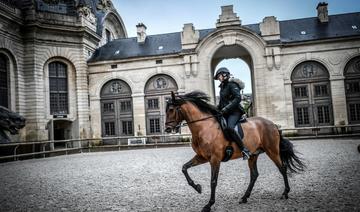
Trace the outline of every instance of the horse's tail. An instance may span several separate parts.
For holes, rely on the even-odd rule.
[[[283,137],[281,132],[279,129],[280,139],[280,156],[283,163],[291,173],[296,173],[301,172],[305,170],[306,166],[303,160],[295,154],[298,152],[294,151],[294,149],[293,144],[287,139]]]

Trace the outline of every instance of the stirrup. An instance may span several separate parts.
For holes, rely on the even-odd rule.
[[[243,156],[243,160],[248,160],[250,158],[251,154],[249,151],[249,149],[248,151],[245,147],[242,151]]]

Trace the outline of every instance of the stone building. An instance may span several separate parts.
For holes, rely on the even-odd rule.
[[[146,27],[142,22],[137,25],[137,37],[128,38],[124,24],[109,0],[45,0],[23,1],[16,3],[6,0],[0,0],[0,34],[0,79],[1,104],[21,113],[29,120],[26,129],[22,131],[21,140],[28,140],[79,138],[97,138],[109,136],[154,135],[163,133],[165,102],[172,90],[181,94],[195,90],[201,90],[209,94],[215,102],[213,74],[216,66],[225,58],[240,58],[249,65],[252,79],[253,114],[268,118],[284,128],[295,128],[360,123],[360,13],[328,15],[326,3],[319,3],[316,17],[279,21],[274,17],[265,17],[261,23],[244,25],[231,6],[223,6],[214,28],[197,30],[192,24],[184,24],[182,32],[153,35],[146,35]]]

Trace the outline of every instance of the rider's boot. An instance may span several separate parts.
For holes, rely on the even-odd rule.
[[[240,149],[242,152],[243,156],[243,160],[246,160],[250,158],[251,154],[249,150],[245,147],[240,136],[236,130],[234,130],[235,134],[236,138],[237,136],[237,141],[239,142],[236,142],[240,145]]]

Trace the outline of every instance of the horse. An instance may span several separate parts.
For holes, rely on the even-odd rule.
[[[230,145],[234,148],[234,152],[230,159],[231,160],[242,157],[242,153],[239,148],[234,142],[230,142],[224,134],[221,128],[218,120],[219,112],[217,108],[209,103],[210,98],[205,93],[197,91],[193,91],[184,95],[176,95],[171,91],[171,96],[166,105],[166,113],[165,132],[170,133],[174,132],[177,133],[183,121],[186,121],[192,135],[192,140],[191,145],[196,155],[189,161],[183,165],[182,170],[189,185],[195,189],[198,193],[202,192],[201,185],[195,183],[189,175],[187,170],[192,167],[209,162],[211,167],[211,194],[209,202],[203,207],[202,211],[207,212],[211,210],[211,206],[215,203],[215,192],[217,184],[220,165],[225,155],[225,148]],[[264,118],[258,117],[250,117],[246,122],[241,124],[244,133],[243,144],[249,149],[252,154],[248,160],[248,166],[250,170],[250,182],[246,191],[239,203],[246,203],[250,195],[257,178],[259,176],[257,168],[257,160],[260,153],[265,152],[268,156],[275,164],[283,177],[285,188],[280,199],[287,199],[290,189],[287,174],[302,172],[306,167],[303,159],[298,156],[293,147],[293,144],[282,136],[281,132],[274,123]]]
[[[0,106],[0,143],[6,143],[10,142],[10,138],[8,136],[5,132],[5,131],[9,131],[12,135],[18,134],[18,130],[24,127],[25,125],[26,119],[22,116],[14,112],[13,112],[6,108],[2,106]]]

